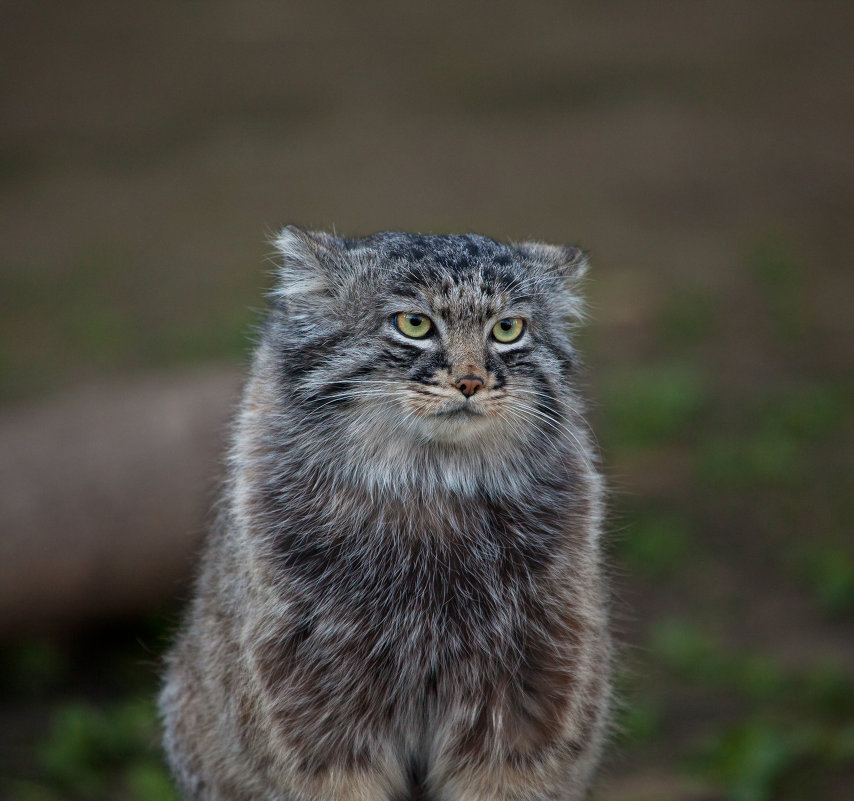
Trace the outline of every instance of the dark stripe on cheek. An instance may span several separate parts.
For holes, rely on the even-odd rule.
[[[290,381],[297,380],[303,377],[322,362],[324,358],[334,352],[341,344],[347,340],[347,334],[343,332],[338,332],[295,344],[285,339],[285,332],[277,331],[274,338],[281,343],[277,349],[282,377]]]
[[[345,374],[336,376],[319,388],[304,396],[302,402],[307,406],[314,409],[322,408],[328,410],[348,405],[352,400],[347,393],[358,388],[358,379],[373,374],[374,370],[373,362],[357,366]]]
[[[537,392],[536,406],[537,410],[550,416],[552,418],[557,410],[557,397],[546,375],[538,368],[534,368],[533,375],[534,388]],[[544,423],[545,426],[551,427],[549,423]]]
[[[385,341],[385,346],[378,356],[378,361],[403,370],[408,370],[421,358],[425,357],[425,347],[416,343],[389,337]]]
[[[426,353],[414,363],[413,367],[408,376],[410,380],[425,383],[431,383],[427,379],[432,379],[439,370],[450,370],[450,366],[448,362],[444,351]]]
[[[507,374],[501,358],[497,355],[493,353],[488,353],[485,365],[487,372],[493,375],[494,381],[493,389],[500,389],[506,384]]]
[[[507,366],[515,366],[521,361],[522,361],[532,353],[533,349],[531,346],[521,346],[502,353],[501,358]]]
[[[576,374],[575,353],[570,347],[562,347],[557,343],[547,339],[540,344],[556,359],[560,366],[561,377],[565,380],[573,378]]]
[[[387,348],[381,353],[379,358],[385,366],[390,366],[402,370],[406,370],[413,364],[413,357],[407,352],[396,352]]]

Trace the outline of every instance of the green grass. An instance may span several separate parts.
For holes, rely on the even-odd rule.
[[[67,655],[64,650],[47,638],[30,637],[3,645],[0,649],[0,662],[5,668],[0,674],[0,695],[9,697],[26,698],[35,698],[53,690],[63,679],[69,667]]]
[[[852,417],[852,405],[850,393],[843,387],[829,383],[812,383],[798,386],[774,399],[767,401],[760,410],[763,428],[786,435],[800,442],[815,442],[839,432]]]
[[[159,753],[159,726],[153,700],[149,695],[100,706],[77,701],[67,701],[54,708],[47,734],[33,747],[31,777],[5,780],[0,785],[11,797],[23,801],[114,801],[177,801],[178,797]]]
[[[155,708],[160,651],[171,638],[175,614],[173,609],[153,609],[143,617],[76,631],[74,636],[34,636],[7,642],[0,651],[0,702],[4,725],[21,725],[22,733],[8,739],[9,750],[0,750],[0,798],[27,801],[174,801],[175,795],[160,753],[160,727]]]
[[[718,696],[731,711],[718,720],[709,719],[700,734],[687,743],[683,755],[690,770],[723,788],[727,801],[777,801],[824,797],[829,782],[854,759],[854,678],[841,664],[816,664],[803,668],[785,668],[774,658],[756,652],[732,650],[687,620],[672,619],[660,622],[652,630],[648,657],[663,669],[670,683],[713,697]]]
[[[706,341],[720,322],[720,316],[717,311],[717,305],[724,301],[711,295],[707,289],[693,288],[676,289],[667,296],[654,324],[660,347],[666,351],[671,351],[678,348],[695,346]]]
[[[792,342],[809,334],[811,325],[810,311],[804,299],[808,295],[805,291],[806,276],[803,261],[794,246],[781,236],[771,232],[761,235],[749,250],[745,260],[747,269],[761,291],[776,334],[784,342]]]
[[[732,650],[691,622],[676,618],[660,621],[653,627],[650,642],[650,651],[655,660],[676,676],[712,687],[734,691],[754,702],[774,704],[778,701],[806,715],[815,714],[837,720],[854,719],[854,678],[839,665],[818,663],[806,668],[786,669],[774,658],[754,652]]]
[[[823,797],[828,784],[837,772],[842,773],[854,758],[854,726],[843,728],[831,728],[806,722],[794,726],[762,717],[755,717],[725,728],[708,739],[696,758],[695,767],[706,778],[713,779],[725,788],[727,801],[796,801],[800,799]]]
[[[120,789],[133,801],[170,801],[177,797],[171,787],[171,782],[160,760],[157,744],[159,740],[159,726],[153,701],[149,696],[124,701],[101,708],[88,703],[70,702],[58,708],[54,713],[49,734],[36,748],[36,757],[41,784],[45,788],[63,793],[65,797],[87,799],[110,798]]]
[[[659,699],[642,696],[637,688],[626,682],[622,689],[617,692],[619,700],[615,716],[614,729],[618,745],[623,748],[651,743],[661,736],[663,727],[662,716],[662,705]]]
[[[692,439],[700,422],[708,400],[703,378],[698,371],[683,363],[633,370],[614,375],[605,385],[602,404],[603,437],[616,448],[635,451]]]
[[[718,488],[749,488],[772,485],[797,485],[801,479],[804,467],[802,455],[797,443],[790,437],[774,432],[759,431],[743,437],[729,435],[713,437],[705,440],[698,448],[696,469],[698,478],[702,483]]]
[[[734,417],[726,428],[718,427],[702,438],[696,454],[696,471],[699,480],[714,487],[746,488],[773,485],[808,486],[810,474],[814,474],[813,448],[841,433],[852,418],[852,405],[844,388],[830,383],[810,383],[777,391],[764,390],[764,397],[744,398],[733,410]]]
[[[811,591],[821,610],[832,616],[840,617],[854,613],[854,552],[849,548],[821,543],[798,546],[795,562],[801,578]]]
[[[638,571],[651,578],[663,578],[675,575],[688,557],[691,545],[691,537],[690,526],[686,518],[675,512],[657,512],[635,517],[635,522],[629,526],[617,543],[617,557],[633,571]]]

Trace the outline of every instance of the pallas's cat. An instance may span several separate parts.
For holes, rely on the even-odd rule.
[[[563,801],[584,797],[601,748],[609,698],[609,640],[599,550],[601,487],[577,385],[577,360],[571,336],[581,311],[577,287],[586,263],[579,249],[526,242],[507,245],[478,235],[432,236],[388,232],[353,240],[289,227],[276,238],[281,264],[234,429],[226,485],[182,629],[169,655],[161,701],[167,753],[182,793],[191,801]]]

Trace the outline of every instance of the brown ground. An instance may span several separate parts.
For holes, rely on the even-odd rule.
[[[451,230],[579,243],[592,252],[591,324],[584,335],[596,421],[615,498],[612,522],[619,626],[629,646],[623,658],[628,731],[606,772],[603,800],[838,798],[854,797],[851,685],[824,676],[834,663],[848,677],[854,669],[854,557],[851,544],[854,365],[854,228],[854,13],[849,2],[814,2],[434,4],[251,1],[115,3],[88,0],[79,4],[3,2],[0,50],[0,395],[16,415],[34,399],[94,380],[241,357],[260,297],[270,231],[291,221],[354,233],[383,229]],[[114,787],[85,790],[28,754],[50,726],[51,704],[29,707],[12,691],[0,743],[12,745],[18,798],[122,797]],[[56,705],[72,697],[108,703],[71,674],[51,687]],[[75,670],[89,670],[85,654],[61,648]],[[139,801],[166,797],[134,778]],[[130,691],[115,679],[110,700]]]

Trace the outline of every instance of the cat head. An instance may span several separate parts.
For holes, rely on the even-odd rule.
[[[274,240],[281,259],[265,341],[273,353],[282,390],[304,422],[345,425],[350,435],[475,449],[477,443],[531,437],[561,438],[565,426],[562,420],[571,401],[575,357],[569,335],[582,310],[577,287],[587,265],[580,249],[532,242],[506,244],[474,234],[444,236],[385,232],[354,240],[288,227]]]

